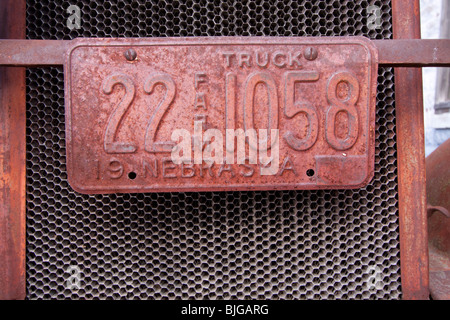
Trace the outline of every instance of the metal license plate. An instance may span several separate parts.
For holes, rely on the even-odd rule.
[[[69,183],[77,192],[85,193],[156,192],[239,190],[314,189],[359,188],[369,183],[374,171],[375,109],[377,71],[377,51],[369,40],[357,37],[345,38],[296,38],[258,37],[212,38],[121,39],[80,39],[68,50],[65,63],[66,85],[66,129],[67,167]]]

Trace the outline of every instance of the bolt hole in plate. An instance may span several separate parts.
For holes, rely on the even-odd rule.
[[[83,193],[117,193],[238,190],[337,189],[361,188],[371,180],[374,170],[376,81],[377,73],[377,52],[370,40],[359,37],[329,38],[229,37],[194,38],[134,39],[76,39],[67,53],[65,62],[67,157],[69,183],[77,191]]]
[[[137,175],[136,173],[132,171],[133,172],[129,172],[128,174],[128,178],[131,180],[132,180],[136,179]]]

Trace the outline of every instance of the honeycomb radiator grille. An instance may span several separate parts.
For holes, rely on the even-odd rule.
[[[67,181],[65,152],[64,89],[62,68],[36,68],[27,70],[27,295],[30,299],[91,299],[95,298],[134,299],[395,299],[401,298],[398,214],[396,144],[393,75],[392,68],[380,68],[378,78],[375,177],[367,187],[355,190],[172,193],[142,194],[81,195],[71,189]],[[32,39],[71,39],[79,37],[253,36],[336,36],[359,35],[375,39],[389,39],[392,35],[390,1],[158,1],[67,1],[27,0],[27,38]],[[81,8],[81,28],[69,30],[66,25],[68,6],[75,3]],[[368,5],[377,5],[381,10],[381,26],[377,29],[367,28]],[[80,272],[80,288],[69,288],[70,266],[75,266]]]

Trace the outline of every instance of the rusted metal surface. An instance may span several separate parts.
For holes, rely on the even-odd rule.
[[[18,68],[0,67],[0,74],[0,202],[0,299],[25,299],[25,293],[25,153],[25,68]],[[11,0],[5,0],[0,3],[0,15],[1,19],[0,38],[25,38],[25,1]]]
[[[372,40],[379,53],[379,59],[378,64],[381,66],[409,66],[420,67],[443,66],[450,66],[450,40],[446,39],[398,39],[394,40]],[[65,52],[71,45],[71,40],[6,40],[4,39],[0,41],[0,65],[13,66],[28,66],[63,65]],[[307,50],[304,54],[305,58],[312,53]],[[197,37],[197,39],[202,39],[202,37]]]
[[[71,41],[69,40],[38,40],[2,39],[0,42],[0,65],[13,66],[27,66],[31,67],[36,66],[46,66],[63,65],[64,61],[64,56],[67,48]]]
[[[428,299],[429,295],[428,284],[428,251],[426,209],[424,139],[424,131],[422,97],[422,77],[420,68],[395,68],[395,93],[397,126],[398,175],[399,183],[398,187],[400,240],[401,272],[403,299]],[[393,30],[395,39],[409,39],[420,38],[420,19],[419,0],[413,1],[393,1]]]
[[[69,182],[76,191],[87,193],[223,190],[358,188],[368,183],[373,176],[374,156],[375,102],[377,69],[375,48],[364,38],[342,38],[336,39],[306,38],[274,38],[253,39],[245,38],[213,38],[199,40],[190,38],[146,40],[138,39],[106,40],[79,39],[68,52],[65,68],[66,80],[66,110],[67,162]],[[235,143],[231,162],[226,160],[226,130],[239,129],[248,133],[253,129],[279,130],[278,137],[269,130],[268,155],[273,157],[279,148],[279,155],[271,160],[261,158],[263,151],[249,140],[245,152],[248,160],[238,165],[237,149],[240,138]],[[186,140],[192,153],[186,163],[174,164],[171,151],[178,140],[171,141],[173,132],[181,128],[190,134]],[[217,130],[223,140],[219,142],[214,155],[223,152],[214,162],[197,160],[197,156],[206,154],[210,129]],[[258,149],[256,163],[251,163],[252,148]],[[195,142],[203,140],[201,150],[197,154]],[[258,140],[265,140],[258,131]]]
[[[450,66],[450,41],[442,39],[396,39],[394,40],[373,40],[379,52],[379,64],[382,65],[410,67]]]
[[[404,298],[426,298],[428,285],[427,272],[426,244],[425,207],[423,184],[423,128],[420,88],[420,69],[398,69],[396,71],[396,93],[399,160],[399,190],[400,212],[402,276]],[[24,115],[24,109],[18,108],[17,112],[11,108],[21,104],[3,97],[8,90],[14,91],[14,80],[19,82],[23,75],[23,70],[16,69],[17,73],[11,74],[9,70],[0,72],[0,77],[7,79],[7,83],[1,79],[2,107],[1,118],[2,128],[1,132],[2,142],[2,153],[1,166],[3,179],[2,196],[0,245],[7,243],[9,230],[16,232],[14,246],[22,244],[21,218],[24,210],[14,206],[22,203],[24,179],[20,178],[25,166],[22,167],[21,148],[25,148],[20,136],[22,128],[21,123],[10,119],[21,119]],[[47,65],[62,65],[64,62],[63,55],[69,42],[55,41],[30,41],[22,42],[23,47],[18,47],[16,42],[7,42],[0,40],[0,65],[28,65],[32,66]],[[425,42],[414,48],[414,55],[406,50],[398,50],[398,45],[404,48],[411,47],[412,42],[407,42],[388,42],[374,41],[375,45],[381,50],[379,62],[383,65],[400,65],[417,66],[448,65],[448,49],[437,50],[438,56],[434,55],[435,43]],[[394,32],[396,37],[419,37],[418,26],[418,0],[413,4],[394,1]],[[21,277],[9,277],[10,273],[21,273],[20,261],[24,258],[24,247],[17,257],[10,259],[13,255],[8,255],[3,259],[5,247],[1,247],[0,259],[7,262],[0,267],[0,293],[6,297],[24,297],[20,288],[18,294],[9,294],[14,291],[2,288],[22,287]],[[8,1],[1,4],[8,8],[8,14],[2,13],[2,17],[14,17],[14,23],[3,23],[4,26],[20,26],[17,19],[11,13],[13,6],[9,5],[18,1]],[[314,57],[313,50],[307,49],[303,57]],[[131,63],[135,60],[132,55],[121,54]],[[17,131],[12,130],[11,123],[17,123]],[[19,265],[17,269],[10,266],[19,260]],[[443,41],[437,44],[448,48],[448,44]],[[17,215],[8,214],[7,210],[16,211]],[[18,152],[15,156],[5,147]],[[18,278],[17,286],[9,285]],[[18,101],[22,91],[23,85],[17,96]],[[12,55],[10,48],[17,51]],[[13,131],[20,133],[13,137]],[[13,202],[14,194],[19,196]],[[442,216],[436,212],[433,217]],[[9,225],[11,216],[14,223]],[[3,228],[7,224],[13,228]],[[14,36],[19,38],[23,34]],[[417,90],[417,94],[410,93]],[[16,156],[20,158],[10,160]],[[204,172],[209,172],[207,167]],[[430,255],[434,254],[431,249]]]
[[[450,205],[450,165],[450,138],[426,158],[426,174],[427,182],[426,186],[428,206],[428,239],[429,249],[430,289],[431,297],[434,299],[450,300],[450,217],[449,213]]]

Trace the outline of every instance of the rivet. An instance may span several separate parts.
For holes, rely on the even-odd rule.
[[[133,61],[137,58],[137,54],[135,50],[131,48],[126,51],[125,51],[124,55],[127,60],[129,61]]]
[[[317,58],[318,54],[318,52],[316,48],[312,47],[308,47],[305,49],[304,56],[307,60],[313,60]]]

